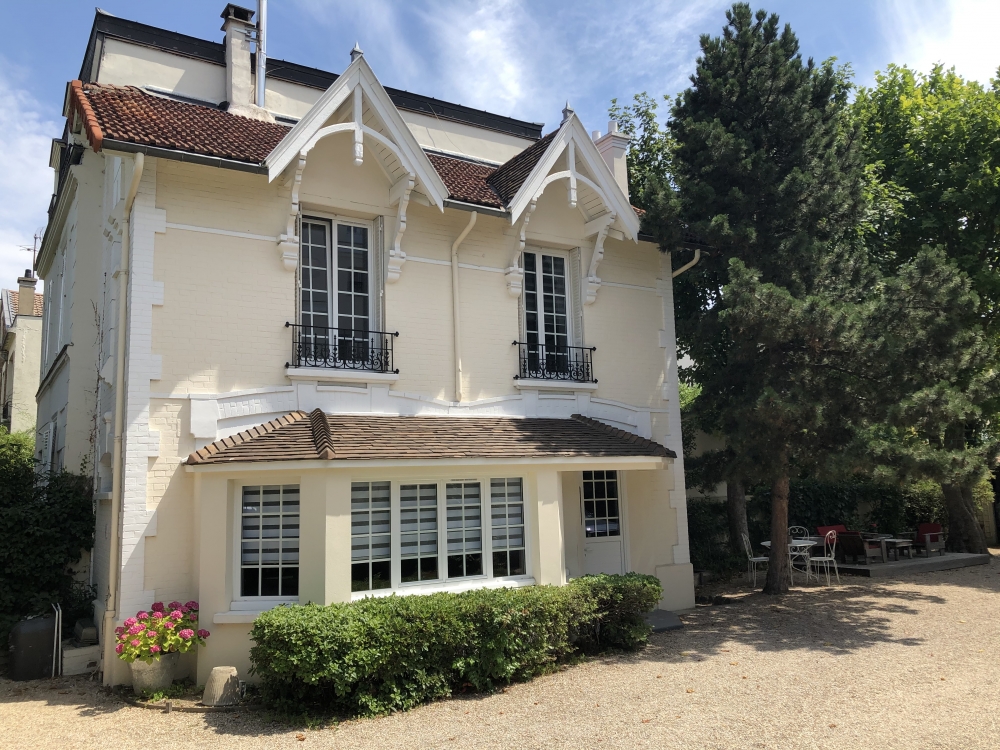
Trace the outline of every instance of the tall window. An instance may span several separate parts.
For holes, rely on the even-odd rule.
[[[364,362],[368,359],[370,346],[369,337],[371,312],[370,297],[371,282],[369,256],[370,232],[368,227],[314,219],[303,219],[301,223],[300,312],[302,357],[307,365],[320,364],[331,359],[349,362]],[[331,307],[331,294],[335,300],[335,307]],[[333,236],[337,239],[335,246],[331,244]]]
[[[583,497],[585,532],[586,537],[597,537],[620,536],[621,532],[617,471],[584,471],[583,476]]]
[[[359,482],[352,483],[351,502],[352,591],[362,591],[391,588],[391,527],[390,482]]]
[[[415,484],[400,486],[400,572],[402,583],[410,582],[438,579],[438,493],[436,484]]]
[[[242,497],[241,542],[241,597],[294,597],[298,595],[299,575],[299,487],[295,485],[244,486]]]
[[[522,482],[520,478],[510,479],[491,479],[491,509],[493,573],[494,577],[521,575],[525,574],[524,531],[524,510],[522,492]]]
[[[525,330],[528,347],[529,369],[534,370],[544,369],[555,372],[563,372],[568,369],[569,359],[569,333],[566,264],[564,257],[528,252],[524,252],[525,276],[524,281]]]
[[[447,561],[449,578],[483,575],[482,505],[480,482],[457,482],[446,484],[447,518]]]

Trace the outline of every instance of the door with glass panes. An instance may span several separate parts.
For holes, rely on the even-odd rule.
[[[567,282],[567,258],[562,255],[525,251],[523,255],[524,269],[524,321],[525,349],[522,376],[530,378],[559,378],[569,373],[571,337],[569,307],[569,286]]]
[[[300,327],[296,347],[297,366],[357,369],[371,369],[373,347],[378,348],[378,342],[371,340],[370,263],[370,231],[369,226],[321,219],[303,218],[301,224]]]
[[[581,506],[584,529],[584,574],[620,574],[624,572],[622,533],[622,512],[618,476],[617,471],[585,471],[582,478],[581,497]]]

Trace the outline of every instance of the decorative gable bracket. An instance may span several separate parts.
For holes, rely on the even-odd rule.
[[[597,275],[597,270],[604,256],[604,242],[612,225],[616,218],[616,214],[612,211],[587,223],[584,230],[585,237],[596,233],[593,252],[587,276],[583,280],[582,299],[586,305],[593,304],[596,300],[597,293],[601,285],[601,279]]]
[[[302,179],[302,174],[306,165],[307,154],[304,150],[299,155],[298,161],[291,178],[291,196],[290,207],[287,221],[286,232],[280,235],[278,244],[279,256],[286,271],[296,271],[299,253],[299,238],[297,230],[297,225],[299,210],[299,196]]]
[[[395,183],[390,191],[390,205],[398,205],[397,212],[396,228],[388,256],[386,281],[393,284],[399,279],[403,265],[406,259],[406,254],[401,247],[401,240],[406,228],[406,213],[411,193],[415,186],[415,175],[410,173]]]
[[[525,210],[519,231],[515,240],[515,246],[510,265],[505,271],[505,275],[509,296],[516,298],[520,297],[523,287],[524,270],[521,264],[521,255],[526,245],[526,230],[531,217],[537,205],[537,201],[531,201]]]

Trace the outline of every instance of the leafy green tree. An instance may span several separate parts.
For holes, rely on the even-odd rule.
[[[772,487],[772,561],[765,590],[777,594],[788,589],[786,554],[788,481],[794,471],[849,434],[847,424],[857,405],[847,396],[849,376],[824,363],[829,352],[847,349],[846,340],[860,325],[849,308],[863,279],[858,253],[848,239],[860,213],[863,179],[846,115],[850,71],[802,60],[795,34],[775,16],[738,2],[729,10],[721,38],[704,35],[692,86],[680,94],[667,127],[672,142],[672,183],[647,182],[647,224],[666,246],[674,246],[683,231],[693,231],[713,248],[693,270],[676,280],[675,299],[679,345],[695,362],[687,376],[704,387],[693,408],[703,429],[727,436],[729,462],[723,462],[722,475],[736,484],[763,479]]]
[[[984,335],[995,348],[1000,339],[1000,79],[988,89],[938,65],[926,76],[894,64],[877,76],[875,87],[860,90],[852,109],[861,135],[860,143],[874,179],[870,183],[874,200],[866,229],[873,256],[888,274],[916,256],[927,246],[942,248],[950,262],[971,278],[970,291],[978,300],[952,307],[953,324],[963,326],[974,340]],[[915,422],[908,425],[899,421],[907,410],[900,406],[880,446],[886,458],[941,482],[949,512],[949,547],[961,551],[986,551],[985,540],[976,518],[974,490],[993,463],[1000,403],[991,381],[998,364],[976,346],[935,398],[926,395],[921,408],[913,404],[909,411]]]
[[[618,123],[621,132],[631,139],[626,157],[630,196],[634,205],[645,210],[647,185],[669,184],[670,175],[671,142],[667,133],[661,126],[657,118],[658,101],[645,92],[634,94],[632,105],[620,105],[617,98],[612,99],[609,114],[610,119]],[[669,101],[669,96],[663,96],[664,100]]]

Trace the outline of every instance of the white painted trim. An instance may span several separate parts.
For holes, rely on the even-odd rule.
[[[473,270],[504,274],[506,269],[494,267],[482,266],[459,262],[459,268]],[[450,267],[451,265],[450,261],[426,258],[408,255],[406,260],[415,262]]]
[[[167,222],[165,227],[171,229],[210,234],[240,238],[274,243],[279,241],[279,237],[262,235],[223,229]]]
[[[181,400],[185,399],[198,400],[219,400],[220,398],[245,396],[285,392],[294,392],[294,386],[275,386],[242,390],[220,393],[151,393],[149,397],[157,399],[168,399]]]
[[[520,390],[549,391],[576,392],[595,392],[598,388],[598,383],[584,383],[568,381],[559,381],[536,379],[528,379],[514,379],[514,387]]]
[[[606,286],[650,292],[657,293],[660,291],[655,287],[651,287],[615,282],[610,282],[602,279],[602,286]]]
[[[259,462],[230,462],[218,464],[185,465],[185,471],[199,473],[227,473],[241,476],[253,472],[297,472],[317,470],[408,468],[433,466],[439,468],[449,467],[460,468],[488,466],[544,466],[558,470],[576,470],[580,467],[590,467],[595,469],[646,470],[664,469],[673,459],[669,457],[641,456],[636,457],[581,456],[576,457],[494,458],[482,457],[455,459],[392,459],[370,460],[310,460]]]
[[[356,601],[368,598],[381,598],[394,595],[400,596],[419,595],[425,595],[444,592],[451,593],[456,593],[481,589],[517,588],[535,585],[535,578],[529,577],[489,578],[485,576],[466,578],[460,580],[439,582],[432,584],[405,585],[395,589],[382,589],[374,591],[358,592],[352,593],[351,600]]]
[[[380,373],[357,370],[347,370],[318,368],[288,367],[285,375],[294,382],[302,381],[317,382],[344,382],[367,383],[394,383],[399,380],[399,375],[395,373]]]

